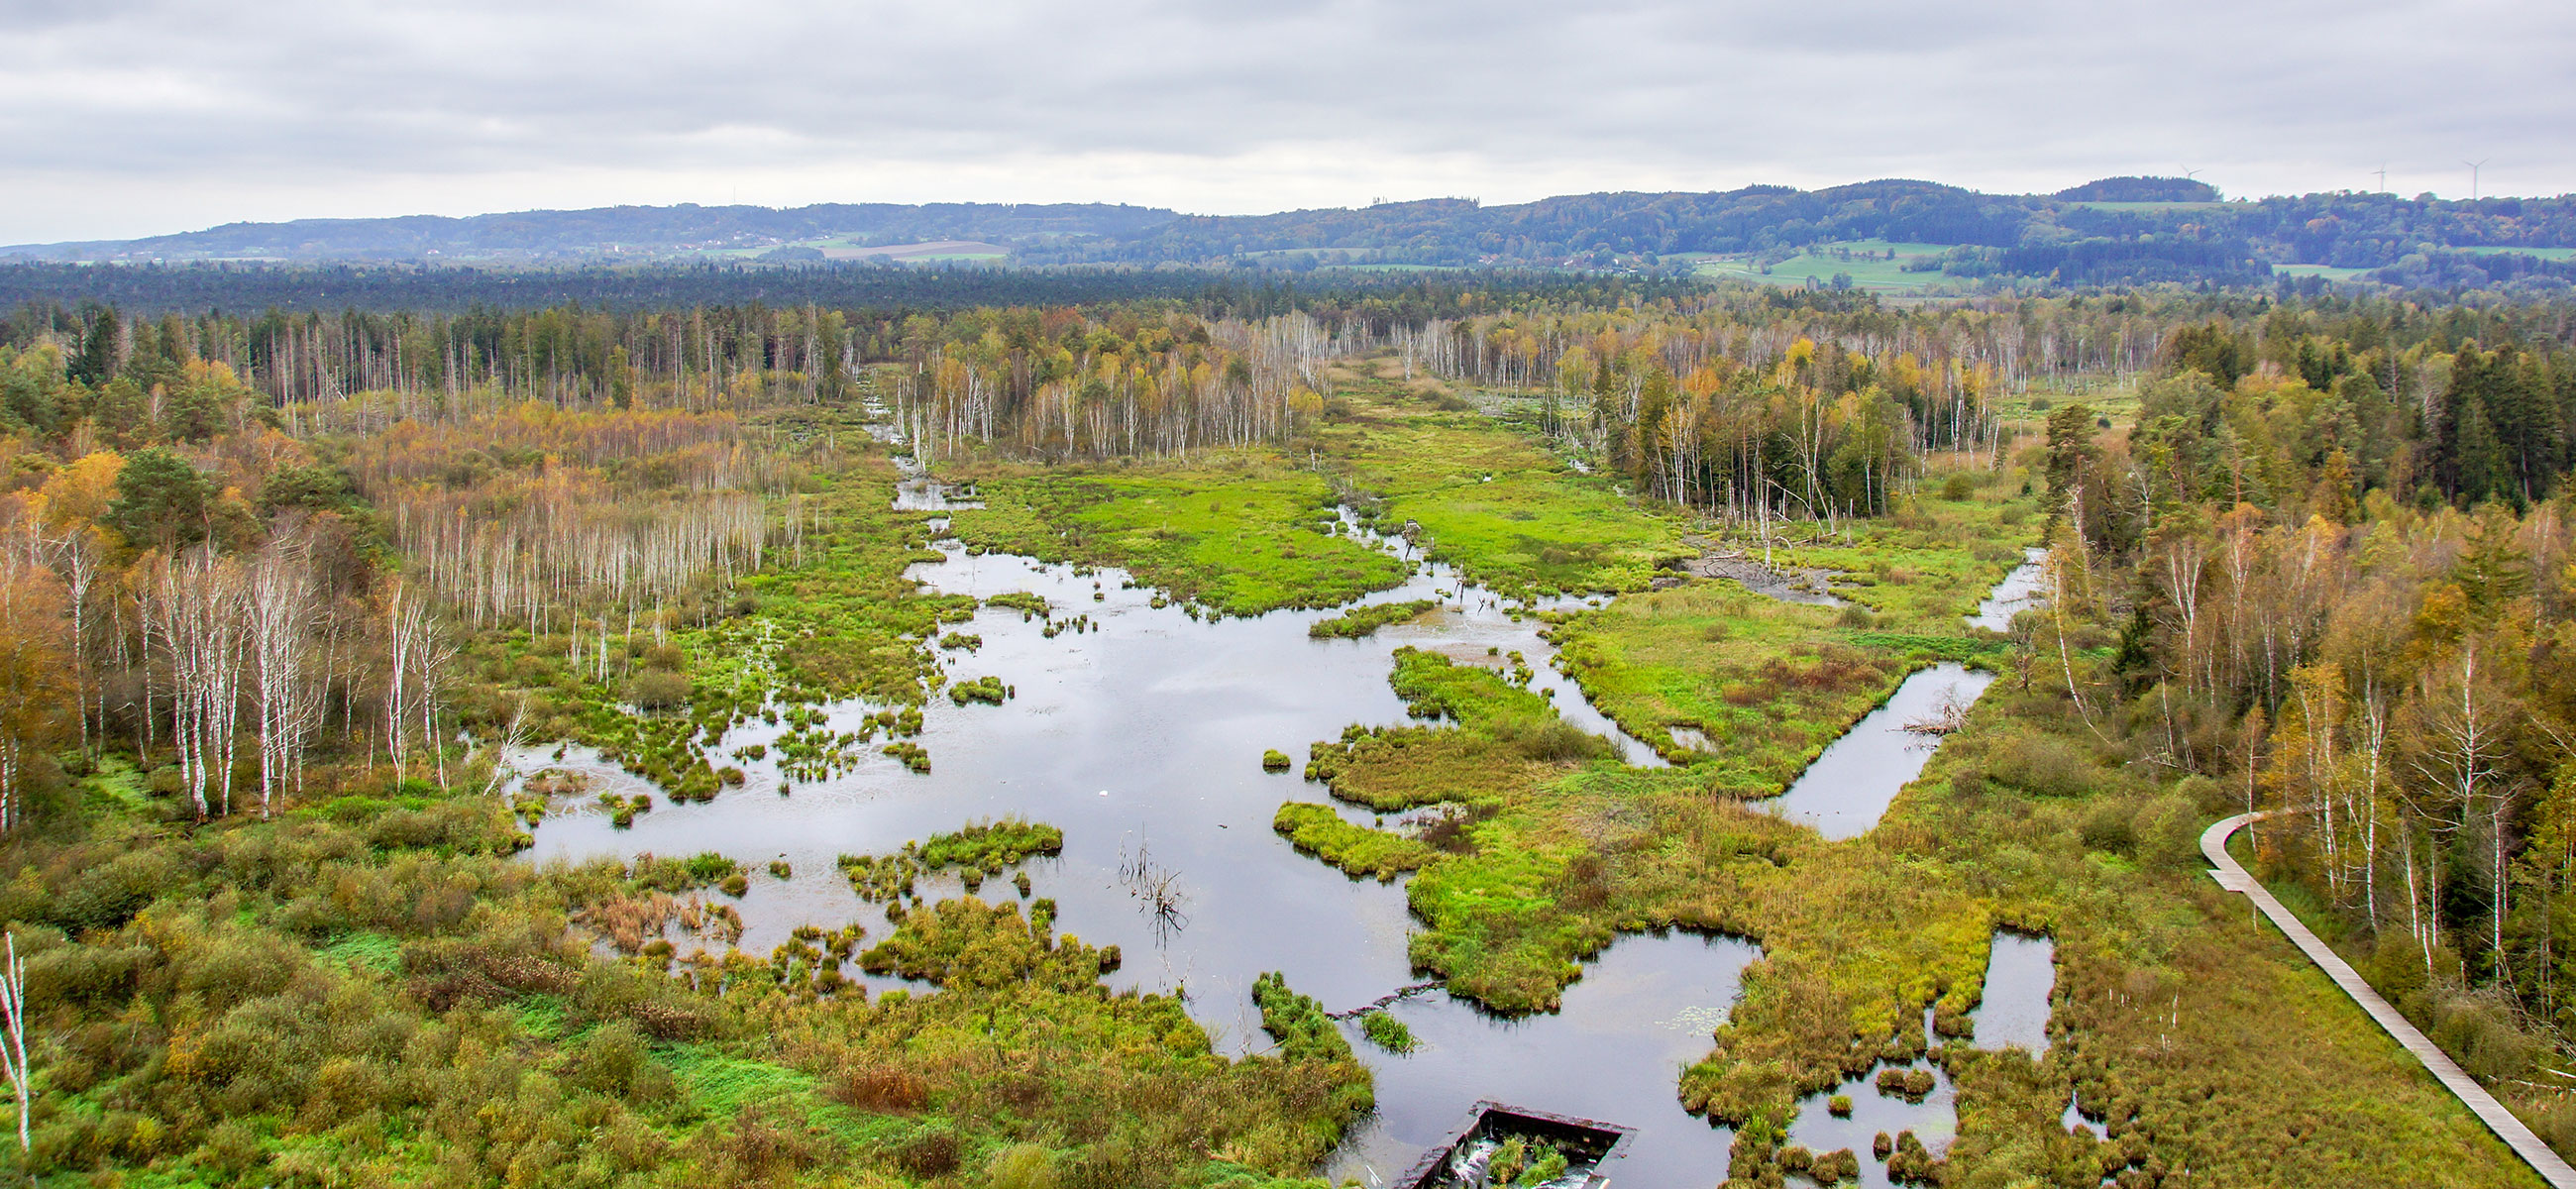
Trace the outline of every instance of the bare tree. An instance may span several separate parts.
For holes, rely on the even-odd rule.
[[[197,546],[174,558],[156,557],[142,591],[147,652],[156,645],[164,659],[173,729],[184,784],[199,817],[229,812],[245,653],[243,574],[238,563],[218,557],[210,546]]]
[[[31,1081],[25,1042],[26,1021],[25,964],[15,953],[14,932],[6,934],[5,969],[0,969],[0,1017],[0,1027],[5,1027],[5,1038],[0,1038],[0,1070],[10,1081],[18,1109],[18,1135],[23,1155],[30,1153]]]
[[[306,543],[299,534],[280,533],[262,550],[246,585],[246,616],[254,674],[257,727],[259,733],[261,815],[273,814],[299,764],[322,704],[320,685],[308,675],[314,587]]]

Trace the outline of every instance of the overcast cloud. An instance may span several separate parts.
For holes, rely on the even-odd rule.
[[[684,202],[1115,201],[1230,214],[1451,194],[1509,203],[1564,192],[1825,184],[1904,175],[1999,191],[2051,190],[2102,175],[2196,169],[2233,195],[2375,187],[2465,196],[2468,158],[2486,158],[2484,193],[2576,191],[2576,5],[2565,0],[1930,3],[1869,0],[1670,3],[966,2],[856,4],[480,1],[434,4],[309,0],[216,4],[139,0],[0,0],[0,243],[138,236],[232,221]]]

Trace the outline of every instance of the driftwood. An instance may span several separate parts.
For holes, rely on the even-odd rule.
[[[1326,1013],[1327,1018],[1342,1020],[1355,1018],[1390,1007],[1396,1003],[1439,988],[1441,984],[1435,980],[1406,985],[1361,1007],[1342,1012]]]

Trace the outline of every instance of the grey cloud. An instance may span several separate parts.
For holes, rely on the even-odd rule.
[[[2428,172],[2463,154],[2514,159],[2526,189],[2576,189],[2576,90],[2564,65],[2576,43],[2576,12],[2561,4],[2484,2],[2262,3],[1721,3],[1192,3],[1122,0],[1091,4],[512,3],[393,4],[7,1],[0,25],[13,65],[0,79],[0,168],[15,175],[310,191],[313,214],[354,174],[398,172],[437,181],[577,169],[638,173],[1059,161],[1120,155],[1212,170],[1248,157],[1320,155],[1357,174],[1490,173],[1497,193],[1533,169],[1578,170],[1609,189],[1653,179],[1841,181],[1897,173],[1996,185],[2190,164],[2243,173],[2260,188],[2357,186],[2382,157]]]

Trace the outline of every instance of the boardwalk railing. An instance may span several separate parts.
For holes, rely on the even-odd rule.
[[[2572,1167],[2370,987],[2355,970],[2305,926],[2227,852],[2228,839],[2242,826],[2273,814],[2264,812],[2237,815],[2211,825],[2200,838],[2201,851],[2216,869],[2210,874],[2224,888],[2247,895],[2265,916],[2377,1022],[2379,1026],[2421,1062],[2451,1092],[2550,1184],[2558,1189],[2576,1189],[2576,1169]]]

